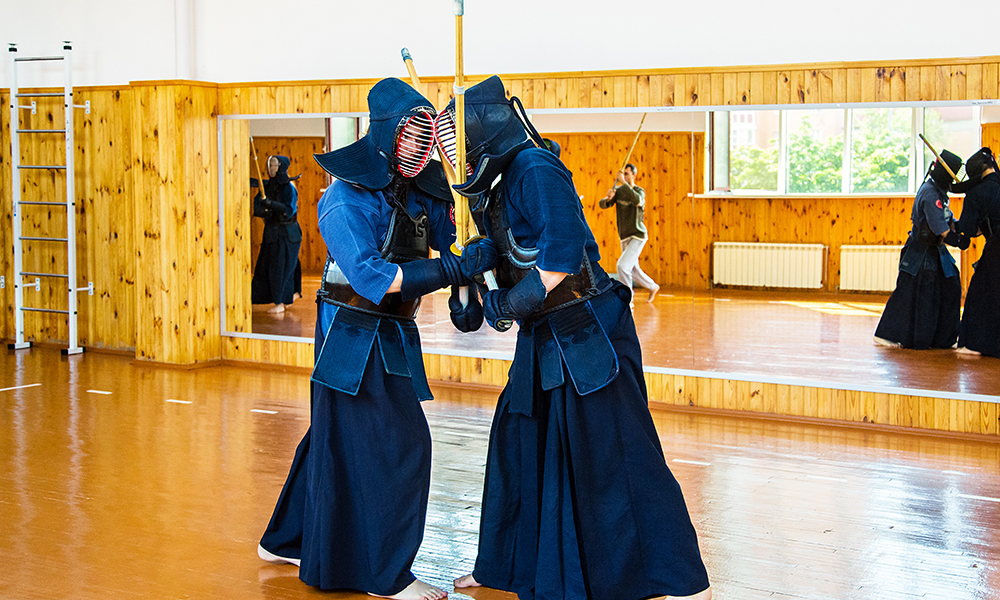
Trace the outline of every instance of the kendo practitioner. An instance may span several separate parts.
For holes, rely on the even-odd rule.
[[[431,439],[420,401],[430,399],[414,317],[421,296],[445,286],[470,283],[461,276],[459,258],[449,251],[456,236],[450,195],[440,162],[428,167],[433,142],[431,102],[398,78],[378,82],[369,92],[370,129],[362,139],[344,148],[315,157],[321,166],[336,179],[318,201],[319,227],[329,252],[318,300],[316,363],[311,380],[311,426],[297,448],[291,469],[257,553],[266,561],[300,564],[300,580],[323,589],[355,589],[374,595],[407,600],[436,600],[448,594],[415,578],[410,569],[422,540],[429,492]],[[468,331],[482,323],[481,305],[474,298],[451,314],[457,325]],[[428,259],[430,247],[441,251],[441,258]]]
[[[960,351],[991,356],[1000,357],[1000,241],[995,241],[995,234],[1000,233],[1000,175],[995,157],[988,147],[983,147],[966,161],[967,181],[955,186],[956,190],[966,192],[961,215],[954,233],[949,235],[954,239],[954,244],[964,250],[968,248],[972,238],[982,235],[986,241],[981,257],[974,266],[974,271],[967,291],[959,331],[958,347]]]
[[[463,253],[463,271],[468,277],[494,268],[500,289],[484,293],[483,312],[488,324],[501,331],[513,320],[519,324],[515,354],[508,381],[499,398],[490,433],[477,560],[473,572],[454,581],[457,589],[481,585],[516,592],[521,600],[547,599],[635,600],[657,596],[710,598],[712,592],[680,487],[667,467],[647,403],[640,348],[629,306],[632,291],[610,279],[599,264],[599,249],[587,224],[569,171],[518,115],[498,76],[468,89],[465,104],[468,163],[474,169],[468,183],[454,187],[483,210],[488,239],[471,240]]]
[[[661,287],[639,267],[639,256],[647,241],[648,233],[643,221],[645,202],[645,190],[635,184],[637,167],[629,162],[617,175],[615,184],[599,202],[599,208],[604,209],[616,206],[617,226],[622,252],[617,264],[618,279],[629,289],[633,288],[633,280],[649,291],[648,302],[653,302]]]
[[[956,344],[960,319],[961,285],[957,265],[945,246],[947,234],[951,233],[954,218],[949,207],[948,193],[953,178],[937,159],[928,170],[928,174],[916,193],[911,215],[912,227],[901,254],[896,286],[886,305],[874,336],[875,342],[880,345],[916,349],[951,348]],[[957,173],[963,161],[949,150],[943,150],[940,155],[953,173]]]
[[[292,182],[300,177],[290,178],[288,174],[289,158],[278,155],[268,157],[267,164],[269,179],[264,182],[264,195],[257,194],[253,201],[254,215],[263,218],[265,223],[262,242],[255,266],[251,286],[251,303],[256,304],[272,303],[276,305],[267,311],[272,314],[284,312],[285,305],[293,303],[296,291],[296,270],[298,263],[298,255],[302,239],[302,232],[297,220],[297,190]],[[257,181],[252,179],[250,184],[256,187]]]

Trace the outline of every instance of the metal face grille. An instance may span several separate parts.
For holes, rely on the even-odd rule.
[[[397,136],[395,155],[398,161],[398,171],[405,177],[413,177],[420,173],[430,160],[434,147],[434,128],[433,113],[429,112],[422,113],[408,117],[403,123]]]
[[[454,170],[456,166],[457,142],[457,128],[453,117],[447,109],[438,114],[434,124],[434,133],[439,152],[445,160],[447,160]],[[467,161],[466,168],[466,175],[471,176],[473,170],[471,165]]]

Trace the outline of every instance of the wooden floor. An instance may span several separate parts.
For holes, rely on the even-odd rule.
[[[807,294],[799,292],[717,291],[710,293],[683,293],[661,294],[654,303],[637,302],[634,315],[643,350],[644,367],[656,369],[673,369],[822,382],[826,388],[862,383],[875,388],[940,391],[1000,397],[1000,359],[965,355],[949,350],[916,351],[875,346],[872,338],[888,296],[860,294]],[[460,353],[509,358],[513,356],[515,333],[500,334],[486,326],[471,335],[458,332],[450,323],[445,290],[425,297],[417,318],[425,353]],[[266,314],[266,306],[255,306],[253,332],[312,337],[315,324],[315,303],[300,300],[285,314],[276,318]]]
[[[304,373],[261,368],[218,366],[189,370],[142,365],[121,356],[92,353],[65,358],[52,348],[0,353],[0,599],[196,598],[233,599],[366,598],[351,592],[323,593],[298,581],[295,567],[265,565],[254,551],[286,474],[297,442],[308,426],[308,378]],[[687,413],[656,411],[654,417],[668,462],[684,489],[717,599],[926,599],[975,600],[1000,598],[1000,443]],[[451,591],[449,580],[470,570],[474,560],[487,436],[496,392],[436,386],[437,401],[425,403],[434,445],[432,484],[425,540],[413,570],[420,576]],[[479,590],[474,599],[513,598],[490,590]]]

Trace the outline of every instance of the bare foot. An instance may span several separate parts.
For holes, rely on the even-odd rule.
[[[876,336],[872,338],[874,342],[877,345],[888,347],[897,347],[895,348],[901,347],[901,343],[891,341]]]
[[[474,578],[472,574],[468,574],[454,580],[454,587],[459,588],[477,587],[481,587],[481,584],[477,582]]]
[[[448,594],[441,589],[418,580],[414,580],[413,582],[397,594],[384,596],[372,593],[368,594],[375,597],[394,599],[397,600],[440,600],[446,598]]]
[[[258,547],[258,557],[265,561],[272,563],[286,563],[298,566],[300,565],[300,559],[296,558],[282,557],[274,554],[265,549],[259,544]]]
[[[660,289],[660,285],[655,285],[649,292],[649,296],[647,300],[647,302],[653,302],[658,293]]]
[[[301,299],[302,298],[302,294],[298,292],[295,292],[293,295],[293,300]]]
[[[279,314],[285,312],[285,305],[280,303],[279,303],[267,311],[270,314]]]
[[[981,356],[981,353],[977,351],[969,349],[965,347],[960,347],[955,349],[957,353],[969,355],[974,356]]]

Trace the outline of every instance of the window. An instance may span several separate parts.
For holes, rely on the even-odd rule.
[[[965,160],[981,147],[980,119],[981,113],[981,107],[934,107],[924,109],[923,116],[923,131],[925,136],[934,146],[939,153],[944,147]],[[934,161],[934,156],[927,147],[922,144],[924,164],[928,167]]]
[[[735,191],[778,191],[778,157],[780,125],[780,111],[730,111],[729,116],[730,143],[729,148],[729,187]]]
[[[844,189],[842,183],[844,179],[843,166],[845,118],[844,110],[807,110],[787,111],[788,146],[788,170],[787,189],[789,193],[841,193]]]
[[[870,109],[855,109],[851,111],[851,193],[906,193],[910,186],[910,151],[912,142],[913,118],[913,109],[907,108]]]
[[[924,179],[927,168],[935,158],[916,135],[922,132],[938,151],[946,148],[965,159],[981,147],[981,109],[976,107],[893,108],[818,109],[796,109],[780,111],[734,111],[714,113],[709,121],[713,124],[712,182],[716,189],[747,193],[771,192],[797,194],[871,193],[878,194],[913,193]]]

